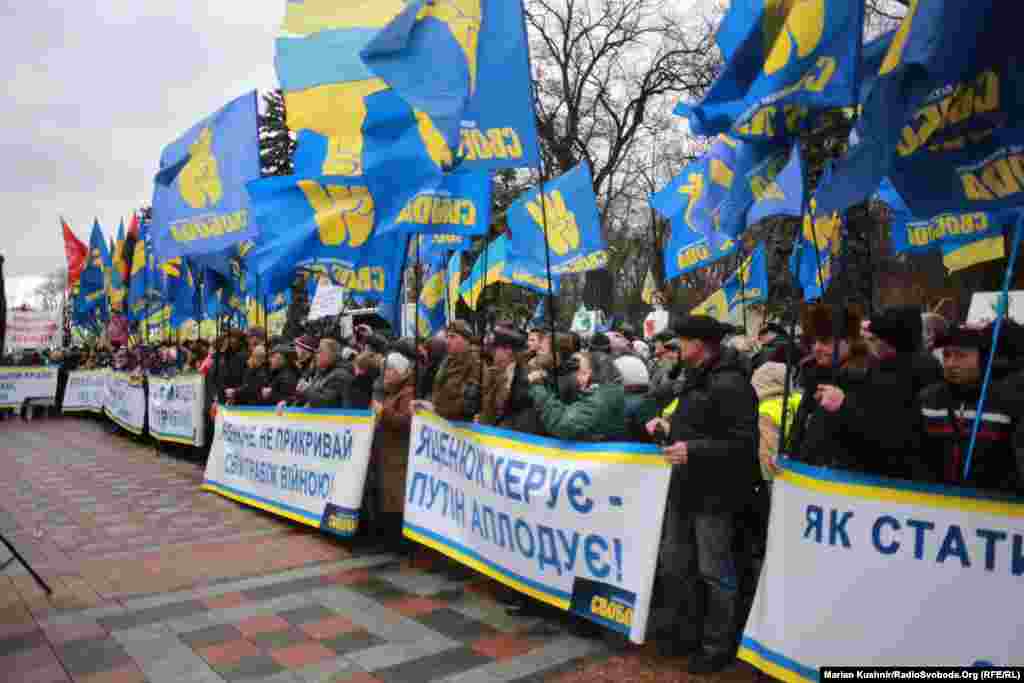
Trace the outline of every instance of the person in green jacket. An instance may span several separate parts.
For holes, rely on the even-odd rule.
[[[610,358],[600,353],[581,352],[573,355],[578,364],[575,377],[578,390],[577,400],[565,404],[546,384],[548,374],[540,369],[529,373],[530,394],[547,434],[557,439],[583,441],[622,441],[625,437],[625,394],[621,379]]]

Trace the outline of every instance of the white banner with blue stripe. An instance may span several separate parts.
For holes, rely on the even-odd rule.
[[[145,429],[147,404],[143,376],[110,370],[107,375],[106,395],[104,401],[103,408],[106,415],[120,427],[136,435],[141,435]]]
[[[952,666],[1024,666],[1024,642],[1019,599],[1024,583],[1024,501],[976,491],[857,475],[785,461],[784,470],[773,484],[767,555],[755,601],[745,629],[739,657],[783,681],[819,680],[819,666]]]
[[[370,457],[375,421],[371,411],[288,408],[278,413],[275,408],[241,406],[219,408],[202,488],[240,502],[343,537],[353,536],[358,528],[359,516]]]
[[[579,615],[640,643],[644,642],[671,469],[656,447],[640,444],[566,442],[477,425],[448,422],[435,415],[419,411],[412,423],[404,517],[404,535],[542,602]]]

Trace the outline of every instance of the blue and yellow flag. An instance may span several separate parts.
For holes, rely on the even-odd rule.
[[[446,298],[446,324],[450,324],[458,317],[456,313],[457,304],[460,298],[460,293],[462,281],[462,250],[454,252],[447,263],[446,276],[447,287]]]
[[[1001,234],[988,237],[979,237],[960,244],[942,244],[943,265],[950,274],[966,268],[1006,257],[1004,236]]]
[[[198,311],[198,291],[191,266],[187,259],[179,260],[164,271],[167,277],[167,298],[170,302],[171,308],[171,325],[177,328],[189,320],[199,320],[201,317]]]
[[[689,165],[663,189],[651,196],[651,207],[669,219],[681,218],[691,232],[702,234],[708,245],[717,250],[723,249],[726,242],[737,237],[753,222],[774,213],[800,214],[801,208],[798,203],[794,213],[791,204],[802,201],[802,177],[799,170],[799,154],[795,154],[795,169],[789,169],[787,179],[795,173],[799,178],[800,193],[783,193],[779,184],[779,176],[792,155],[787,147],[772,143],[754,143],[719,134],[705,156]],[[754,204],[760,204],[752,219],[748,212]]]
[[[1015,212],[1010,211],[996,212],[979,211],[971,212],[945,212],[924,220],[916,218],[888,179],[883,179],[876,197],[889,206],[891,242],[895,253],[921,253],[937,248],[947,249],[974,243],[986,238],[1001,236],[1004,230],[1015,218]]]
[[[297,267],[313,267],[356,296],[369,295],[373,298],[389,298],[400,289],[401,261],[408,236],[398,229],[378,235],[376,227],[382,220],[393,222],[416,190],[404,192],[400,197],[384,195],[384,205],[375,202],[376,195],[365,185],[346,178],[298,178],[290,176],[266,178],[249,185],[255,220],[259,223],[262,234],[259,246],[246,257],[253,272],[258,274],[266,292],[282,291],[290,286]]]
[[[446,2],[431,0],[412,0],[390,23],[377,33],[360,55],[369,70],[386,83],[418,112],[423,112],[440,132],[450,150],[459,145],[460,125],[471,97],[475,91],[478,71],[478,49],[483,20],[483,0],[453,0]]]
[[[546,273],[546,266],[549,258],[552,276],[557,277],[563,274],[584,272],[605,267],[607,263],[607,245],[603,236],[589,167],[586,162],[582,162],[573,169],[543,186],[543,197],[540,188],[530,190],[508,208],[507,219],[512,238],[509,244],[509,256],[525,266],[534,264]]]
[[[491,242],[487,246],[477,259],[469,275],[460,286],[460,295],[470,309],[475,311],[481,295],[486,286],[500,282],[506,282],[505,273],[508,251],[508,238],[503,234]]]
[[[402,0],[364,0],[343,4],[328,0],[289,0],[276,51],[276,68],[284,92],[288,127],[299,134],[294,163],[296,174],[303,177],[335,176],[352,177],[376,176],[396,190],[408,184],[409,170],[423,167],[433,171],[435,185],[443,167],[452,166],[454,153],[428,115],[413,108],[365,66],[360,53],[407,7]]]
[[[748,305],[765,303],[768,299],[768,276],[766,252],[762,243],[746,258],[736,272],[726,282],[723,287],[729,310],[733,310],[739,305]]]
[[[548,283],[546,271],[542,265],[522,260],[510,253],[510,244],[507,234],[502,234],[490,243],[478,258],[466,280],[461,283],[459,290],[461,297],[472,310],[476,310],[480,296],[485,288],[490,284],[505,283],[527,288],[542,294],[548,294]],[[557,294],[559,287],[559,279],[552,277],[552,293]]]
[[[733,253],[737,248],[737,242],[728,239],[718,248],[709,244],[705,236],[690,230],[681,214],[671,220],[671,233],[664,252],[664,270],[667,281],[711,264]]]
[[[1019,67],[1024,45],[1017,34],[1018,9],[1014,4],[989,0],[953,0],[946,2],[912,2],[883,59],[862,107],[849,153],[823,176],[817,192],[819,213],[830,213],[867,199],[887,175],[914,215],[925,220],[947,211],[964,212],[988,211],[1018,207],[1024,199],[1024,174],[1019,173],[1024,127],[1019,124],[1024,108],[1024,74]]]
[[[151,246],[149,240],[149,222],[144,222],[141,227],[139,236],[134,245],[134,253],[131,257],[131,262],[125,305],[125,314],[129,321],[138,321],[144,318],[149,305],[149,299],[151,280],[155,283],[155,275],[151,270],[152,260],[147,248]]]
[[[420,236],[421,243],[419,256],[424,274],[420,284],[420,292],[417,302],[419,308],[418,323],[418,335],[424,337],[430,336],[445,326],[447,306],[447,269],[448,259],[446,250],[426,244],[429,236]]]
[[[158,263],[180,255],[208,254],[222,251],[246,239],[255,239],[259,232],[250,217],[246,183],[260,177],[258,126],[256,92],[252,91],[232,101],[210,116],[202,120],[163,150],[154,186],[153,219],[154,244]]]
[[[111,312],[123,313],[125,300],[127,292],[126,284],[123,278],[124,267],[128,264],[122,252],[123,252],[125,240],[123,220],[119,228],[107,274],[108,299]]]
[[[839,257],[842,241],[842,220],[838,214],[827,217],[817,217],[812,221],[815,200],[811,199],[810,215],[805,216],[801,232],[797,237],[790,261],[790,269],[797,279],[803,289],[805,301],[813,301],[822,297],[832,279],[833,271]]]
[[[80,285],[78,298],[80,302],[79,309],[83,315],[98,310],[98,316],[105,320],[107,316],[107,294],[108,290],[106,276],[109,267],[110,259],[106,241],[99,223],[95,219],[90,238],[89,253],[85,267],[80,278]]]
[[[699,105],[678,104],[675,113],[689,117],[692,133],[708,136],[732,130],[735,134],[754,139],[791,138],[797,134],[808,111],[857,105],[860,50],[865,3],[846,0],[733,0],[716,34],[716,40],[723,53],[726,65]]]
[[[521,0],[436,0],[425,7],[400,0],[358,1],[342,4],[329,0],[289,0],[276,51],[276,68],[285,93],[289,127],[300,132],[295,167],[298,175],[372,175],[381,162],[379,146],[389,147],[399,172],[401,161],[449,166],[458,159],[465,170],[483,170],[538,165],[539,158],[525,26]],[[451,143],[451,122],[443,115],[453,99],[460,99],[467,84],[471,93],[459,123],[461,144],[457,154]],[[364,53],[375,41],[396,35],[411,39],[389,57]],[[438,64],[445,64],[446,97],[438,98]],[[365,58],[386,77],[382,78],[366,65]],[[430,59],[426,68],[416,67],[416,60]],[[437,48],[452,58],[437,59]],[[404,24],[396,22],[407,8]]]
[[[450,249],[462,244],[463,238],[485,234],[489,228],[491,213],[491,182],[489,173],[460,171],[445,174],[439,186],[421,191],[402,208],[397,219],[398,227],[406,233],[425,233],[450,236],[429,242],[435,244],[448,243]]]

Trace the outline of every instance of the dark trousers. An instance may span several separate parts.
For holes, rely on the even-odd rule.
[[[703,651],[710,655],[733,653],[736,644],[739,597],[736,560],[734,552],[735,518],[732,513],[703,513],[680,510],[683,501],[671,497],[667,508],[662,546],[662,577],[667,601],[677,607],[677,639],[682,642],[700,644]]]

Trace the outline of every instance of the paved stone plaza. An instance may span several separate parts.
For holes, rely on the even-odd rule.
[[[187,459],[185,451],[159,452],[151,445],[111,431],[106,421],[80,418],[0,421],[0,446],[4,476],[0,477],[0,529],[54,587],[48,597],[16,562],[0,573],[0,681],[111,683],[231,682],[296,683],[307,681],[397,682],[404,681],[681,681],[687,678],[684,661],[657,658],[650,645],[642,648],[573,635],[570,621],[513,617],[493,598],[495,583],[469,572],[458,572],[429,550],[420,551],[411,565],[371,548],[356,548],[317,532],[199,490],[203,465]],[[739,662],[717,680],[750,681],[755,672]],[[10,555],[0,546],[0,562]]]

